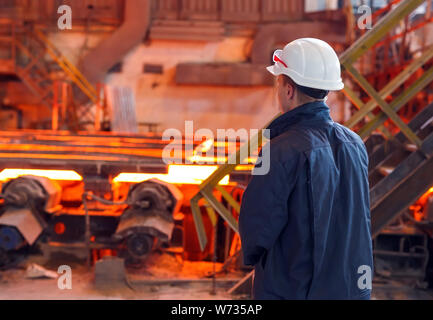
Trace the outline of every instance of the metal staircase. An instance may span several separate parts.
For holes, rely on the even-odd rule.
[[[404,212],[433,185],[433,103],[421,111],[409,124],[409,126],[423,142],[419,149],[409,142],[405,136],[400,133],[396,135],[394,139],[386,141],[378,147],[370,155],[370,166],[369,170],[372,226],[372,233],[375,238],[383,229],[398,216]]]
[[[15,50],[13,44],[14,39],[15,35],[15,26],[11,20],[2,18],[0,21],[0,46],[6,49],[1,51],[0,60],[1,61],[0,66],[0,73],[13,73],[15,64]]]
[[[5,74],[15,74],[31,91],[39,100],[41,104],[51,108],[58,103],[54,92],[56,82],[65,82],[74,87],[84,95],[88,103],[84,103],[80,106],[76,106],[72,105],[75,119],[85,119],[89,112],[90,105],[97,104],[99,98],[96,90],[86,79],[81,73],[49,40],[40,30],[34,29],[30,26],[25,26],[9,19],[2,19],[0,22],[0,47],[2,54],[0,58],[0,73]],[[59,119],[57,115],[53,115],[56,120],[66,124],[68,119]]]

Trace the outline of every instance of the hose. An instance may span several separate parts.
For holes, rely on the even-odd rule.
[[[86,258],[88,268],[90,268],[90,253],[91,249],[90,248],[90,239],[91,235],[90,228],[90,217],[88,211],[87,200],[91,199],[95,200],[103,204],[108,205],[114,205],[119,206],[124,205],[128,205],[127,201],[119,202],[111,201],[95,195],[92,193],[88,192],[84,192],[82,196],[83,207],[85,212],[85,237],[87,253],[87,260]]]

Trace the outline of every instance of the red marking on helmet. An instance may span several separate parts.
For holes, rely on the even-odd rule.
[[[287,64],[283,61],[276,55],[274,55],[274,62],[279,62],[285,66],[287,68],[288,68]]]

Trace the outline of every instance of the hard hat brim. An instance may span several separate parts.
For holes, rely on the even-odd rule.
[[[281,69],[276,66],[277,65],[271,65],[273,66],[269,66],[266,68],[272,75],[277,76],[282,74],[281,70],[277,70],[277,69]]]
[[[344,84],[342,80],[337,83],[330,83],[318,86],[312,83],[305,83],[299,79],[295,73],[291,74],[290,72],[285,72],[277,65],[272,66],[265,67],[272,75],[277,76],[284,74],[291,78],[296,84],[303,86],[322,90],[337,91],[344,89]]]

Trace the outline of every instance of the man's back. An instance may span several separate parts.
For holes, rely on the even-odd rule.
[[[277,119],[271,126],[271,168],[269,174],[264,176],[254,176],[244,195],[240,217],[240,229],[245,263],[256,266],[255,299],[358,299],[369,298],[370,290],[359,287],[358,281],[361,276],[358,272],[366,266],[372,270],[372,248],[370,230],[369,194],[368,179],[368,157],[362,141],[356,134],[331,120],[328,107],[321,101],[299,107]]]

